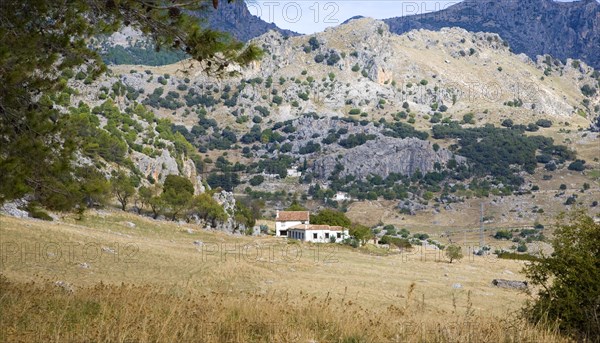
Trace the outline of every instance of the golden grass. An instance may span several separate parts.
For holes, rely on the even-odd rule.
[[[562,341],[561,337],[552,332],[526,324],[514,316],[528,296],[518,291],[496,288],[490,284],[493,278],[523,280],[519,272],[524,262],[470,256],[457,263],[448,264],[437,252],[415,250],[410,254],[387,254],[371,247],[359,250],[341,246],[298,244],[289,244],[273,238],[234,237],[217,232],[203,231],[192,225],[156,221],[121,212],[89,213],[83,223],[67,218],[58,223],[18,219],[0,216],[1,259],[2,275],[0,301],[0,341],[71,341],[246,342],[407,342]],[[119,247],[115,254],[100,250],[100,257],[93,259],[94,254],[83,255],[82,247],[86,245],[93,247]],[[58,280],[67,284],[72,293],[55,285]],[[67,254],[66,246],[74,246],[71,256]],[[202,241],[204,246],[193,245],[194,241]],[[263,252],[256,258],[256,247]]]
[[[77,341],[112,342],[361,342],[558,342],[565,341],[551,331],[533,327],[518,320],[475,316],[469,302],[463,312],[456,308],[443,318],[428,311],[422,300],[415,297],[415,284],[410,285],[403,300],[380,309],[369,309],[354,303],[349,295],[317,297],[300,292],[296,294],[278,292],[260,293],[220,293],[198,294],[197,289],[157,288],[150,286],[114,285],[98,284],[72,293],[50,283],[14,283],[0,276],[2,323],[1,340],[13,342],[54,342]]]

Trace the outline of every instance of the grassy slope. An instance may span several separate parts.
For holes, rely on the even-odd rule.
[[[471,335],[477,340],[505,340],[514,333],[501,318],[509,319],[527,297],[517,291],[495,288],[490,283],[493,278],[521,279],[521,262],[476,257],[449,265],[431,252],[424,259],[421,254],[378,256],[343,247],[288,245],[272,238],[231,237],[217,232],[200,231],[193,225],[159,222],[129,214],[104,212],[89,214],[82,223],[69,218],[57,223],[0,216],[0,232],[2,244],[2,295],[0,299],[2,338],[28,341],[37,335],[45,340],[56,340],[73,335],[77,338],[117,341],[128,339],[166,341],[175,339],[192,340],[202,330],[214,337],[205,341],[221,341],[234,331],[239,336],[232,341],[264,341],[266,336],[278,341],[339,341],[355,338],[359,341],[381,341],[396,337],[411,341],[421,334],[428,340],[465,340]],[[559,338],[517,322],[521,334],[535,340],[554,340]],[[239,255],[245,244],[258,244],[263,252],[257,260],[255,249],[248,249],[246,257]],[[75,290],[68,294],[51,283],[65,281]],[[224,257],[214,252],[217,246],[234,250]],[[435,330],[438,323],[444,328],[460,327],[460,332]],[[117,243],[119,247],[118,254],[102,251],[103,247],[115,248]],[[475,323],[478,330],[468,330],[465,321]],[[204,242],[204,248],[193,245],[196,240]],[[302,251],[302,257],[295,259],[296,251]],[[90,268],[83,268],[80,263],[87,263]],[[89,246],[86,257],[83,246]],[[220,322],[219,328],[209,323]],[[463,288],[453,288],[459,282]],[[203,323],[211,327],[198,328]]]

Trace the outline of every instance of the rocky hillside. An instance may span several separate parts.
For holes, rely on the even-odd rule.
[[[466,0],[441,11],[427,14],[393,18],[385,20],[393,32],[400,34],[416,29],[439,30],[444,27],[460,27],[473,32],[495,32],[508,41],[514,52],[525,53],[533,59],[538,55],[549,54],[561,60],[569,58],[579,59],[596,68],[600,68],[600,3],[594,0],[585,0],[569,2],[559,2],[551,0]]]
[[[195,164],[208,185],[282,204],[295,193],[316,200],[326,200],[338,191],[348,192],[355,199],[401,200],[400,210],[413,214],[434,198],[446,204],[474,195],[507,195],[516,192],[528,192],[531,187],[528,175],[571,169],[581,172],[598,168],[591,147],[597,135],[586,132],[600,112],[599,73],[584,63],[569,59],[565,63],[548,55],[532,60],[524,54],[514,54],[504,40],[495,33],[473,33],[457,27],[438,31],[417,30],[401,35],[392,34],[384,22],[370,19],[358,19],[314,35],[289,37],[273,31],[252,40],[266,52],[263,59],[244,69],[231,66],[239,75],[231,78],[217,79],[207,76],[198,63],[188,61],[161,67],[131,66],[113,66],[111,76],[100,84],[79,82],[77,98],[96,106],[111,97],[123,110],[139,102],[156,115],[149,123],[168,123],[173,134],[190,142],[200,154]],[[137,148],[150,153],[162,145],[154,138],[145,135]],[[302,174],[300,178],[286,178],[293,166]],[[142,171],[153,170],[142,159],[136,161]]]

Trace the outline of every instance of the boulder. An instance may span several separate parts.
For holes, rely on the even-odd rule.
[[[492,284],[497,287],[503,288],[516,289],[527,289],[528,285],[527,281],[517,281],[501,279],[494,279],[493,281],[492,279]]]

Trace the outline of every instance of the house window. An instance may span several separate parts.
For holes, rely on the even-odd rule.
[[[337,238],[341,238],[341,233],[338,232],[337,234]]]
[[[317,239],[318,238],[317,233],[313,233],[313,239]]]
[[[328,239],[329,239],[329,233],[325,233],[325,238]]]
[[[301,221],[301,224],[305,224],[305,221]]]

